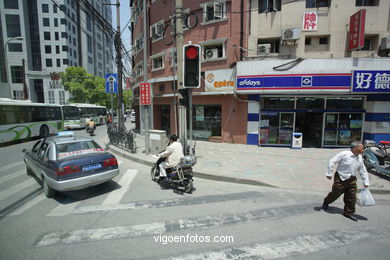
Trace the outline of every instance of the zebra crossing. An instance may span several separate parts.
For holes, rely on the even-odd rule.
[[[66,197],[58,203],[50,199],[52,206],[41,212],[43,218],[56,220],[70,216],[75,217],[104,216],[111,213],[140,214],[147,216],[148,212],[167,209],[180,209],[185,211],[190,208],[194,211],[181,216],[154,221],[141,217],[138,222],[125,224],[113,222],[103,226],[95,225],[79,225],[67,228],[52,226],[35,234],[35,238],[29,246],[34,250],[47,250],[52,247],[60,247],[66,245],[70,247],[90,243],[121,240],[144,241],[148,238],[151,244],[154,236],[185,234],[193,234],[209,232],[226,232],[238,227],[264,225],[264,223],[275,223],[290,218],[297,218],[307,215],[314,214],[313,209],[318,204],[309,202],[301,202],[289,205],[276,204],[268,203],[270,196],[259,190],[233,191],[226,193],[212,193],[200,195],[182,196],[174,196],[165,199],[145,200],[127,202],[123,199],[131,190],[131,186],[140,174],[136,169],[122,170],[120,175],[114,181],[118,184],[110,192],[99,195],[99,199],[91,201]],[[299,234],[280,237],[276,236],[269,240],[261,238],[254,242],[241,244],[230,244],[220,245],[213,248],[198,250],[194,251],[188,248],[174,253],[162,254],[160,258],[173,259],[271,259],[306,255],[330,249],[361,243],[368,240],[380,240],[388,236],[389,230],[385,229],[381,230],[353,228],[348,227],[344,229],[328,230],[317,232],[304,232]],[[0,185],[8,183],[7,188],[0,191],[0,201],[4,201],[25,189],[35,190],[39,185],[34,179],[24,174],[23,163],[17,163],[0,168]],[[7,213],[5,217],[23,216],[35,207],[48,201],[43,193],[39,193],[22,205]],[[192,215],[198,208],[208,206],[217,208],[223,205],[246,205],[251,203],[255,205],[239,211],[232,211],[226,210],[218,214],[216,210],[206,214],[198,214]],[[282,193],[272,196],[277,196],[282,200],[286,201],[287,195]],[[13,171],[12,175],[3,173]],[[254,203],[260,201],[258,205]]]

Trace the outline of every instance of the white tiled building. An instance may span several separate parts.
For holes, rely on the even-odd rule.
[[[111,6],[105,4],[109,0],[95,0],[91,1],[85,0],[76,1],[72,0],[0,0],[0,97],[6,97],[16,99],[25,99],[23,89],[27,90],[29,99],[35,102],[65,104],[70,96],[64,89],[60,82],[53,80],[53,73],[63,72],[69,66],[82,66],[91,74],[102,77],[107,73],[112,72],[114,60],[113,51],[113,38],[102,28],[94,17],[93,7],[106,21],[111,24],[112,18]],[[26,64],[23,68],[23,59]]]

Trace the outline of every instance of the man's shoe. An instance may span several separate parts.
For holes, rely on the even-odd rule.
[[[343,214],[345,217],[350,219],[356,222],[358,221],[357,218],[352,215],[347,215]]]
[[[330,204],[326,204],[325,201],[322,205],[322,209],[325,210],[327,210],[329,205]]]

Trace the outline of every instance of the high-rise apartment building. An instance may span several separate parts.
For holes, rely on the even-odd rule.
[[[57,76],[59,72],[63,72],[69,66],[82,66],[90,73],[96,76],[104,77],[105,73],[112,72],[114,59],[113,52],[113,37],[102,25],[103,18],[110,25],[112,18],[111,6],[107,5],[108,0],[95,0],[91,1],[85,0],[76,1],[72,0],[31,0],[27,1],[19,0],[0,0],[0,97],[6,97],[14,99],[29,99],[35,102],[65,104],[69,98],[69,94],[65,90]]]

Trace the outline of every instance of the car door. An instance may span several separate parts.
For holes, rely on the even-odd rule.
[[[42,175],[45,171],[47,167],[47,161],[45,162],[44,160],[49,144],[48,142],[44,141],[39,150],[38,149],[36,164],[36,174],[38,178],[42,179]]]
[[[42,140],[39,140],[39,141],[35,143],[31,150],[27,150],[25,154],[26,161],[26,165],[35,175],[37,172],[37,167],[38,159],[37,154],[42,144]]]

